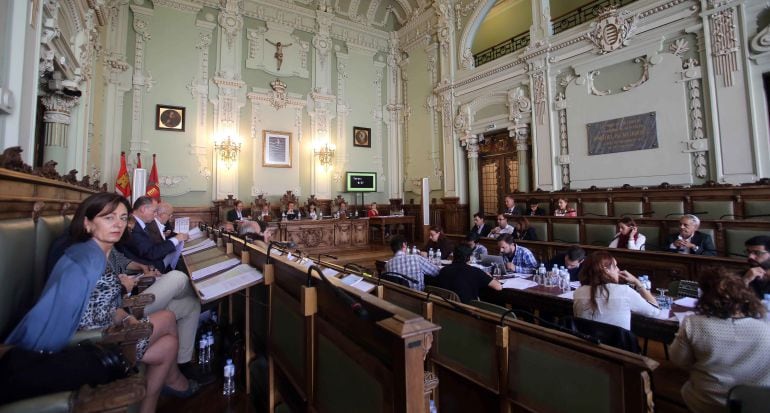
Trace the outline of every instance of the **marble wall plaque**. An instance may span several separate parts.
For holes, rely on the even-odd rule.
[[[596,155],[658,148],[658,143],[656,127],[656,112],[647,113],[587,124],[588,148],[589,155]]]

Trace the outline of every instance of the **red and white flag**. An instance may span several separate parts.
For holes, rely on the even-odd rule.
[[[157,170],[156,161],[156,156],[157,155],[153,154],[153,163],[151,171],[149,177],[146,191],[146,195],[159,201],[160,201],[160,195],[158,174]]]
[[[116,192],[129,199],[131,195],[131,186],[128,172],[126,162],[125,152],[121,152],[121,163],[119,171],[117,177],[115,187]]]

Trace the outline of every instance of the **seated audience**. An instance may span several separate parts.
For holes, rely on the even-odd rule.
[[[418,254],[407,254],[407,242],[402,235],[397,235],[391,238],[390,245],[391,249],[394,253],[394,256],[386,262],[385,271],[394,272],[406,275],[414,281],[409,280],[410,288],[415,289],[420,291],[424,290],[424,275],[435,276],[438,274],[439,268],[433,264],[426,258]]]
[[[524,217],[518,217],[514,219],[514,225],[513,223],[514,230],[513,234],[515,239],[520,240],[537,241],[538,239],[535,228],[530,226],[529,221]]]
[[[474,225],[469,232],[477,234],[480,237],[487,237],[492,228],[488,225],[486,225],[484,218],[481,212],[474,213],[473,218]]]
[[[72,244],[63,254],[54,267],[40,299],[9,336],[5,343],[19,346],[28,350],[54,352],[62,350],[78,329],[86,330],[124,324],[153,323],[153,332],[148,340],[140,340],[137,344],[135,358],[146,365],[146,396],[139,409],[145,413],[154,412],[161,389],[165,386],[165,391],[179,397],[189,397],[198,391],[200,385],[181,374],[176,364],[178,345],[177,331],[174,314],[169,311],[156,311],[143,320],[137,320],[121,308],[121,276],[131,264],[125,257],[112,247],[124,236],[128,218],[128,202],[121,195],[103,192],[91,196],[82,202],[76,211],[70,229]]]
[[[559,198],[557,201],[557,207],[554,211],[554,216],[561,217],[574,217],[577,215],[575,209],[569,207],[568,202],[566,198]]]
[[[246,214],[243,210],[244,209],[244,205],[243,201],[238,200],[240,201],[236,201],[235,208],[227,212],[227,221],[232,222],[236,222],[241,220],[245,218],[248,218]]]
[[[678,333],[669,349],[671,361],[690,371],[690,377],[681,390],[682,396],[690,411],[702,413],[726,412],[726,398],[729,390],[736,385],[770,386],[770,324],[765,318],[765,309],[753,293],[736,275],[711,271],[701,276],[699,281],[702,293],[696,306],[695,315],[688,316],[681,321]]]
[[[514,227],[508,224],[508,219],[506,215],[502,213],[497,215],[497,226],[491,229],[488,235],[489,238],[500,239],[498,238],[507,234],[513,234],[515,230]]]
[[[317,209],[316,205],[312,203],[308,205],[308,218],[312,220],[316,220],[320,218],[321,214]]]
[[[650,317],[656,317],[659,312],[656,301],[651,292],[645,289],[641,281],[627,271],[618,269],[616,260],[608,253],[604,251],[597,251],[590,255],[579,274],[579,278],[582,285],[574,292],[573,311],[575,316],[618,326],[630,330],[631,312],[637,313]],[[633,284],[634,288],[630,288],[627,283]]]
[[[710,235],[698,231],[700,224],[699,218],[690,214],[685,214],[680,219],[679,232],[668,237],[666,244],[668,247],[668,251],[683,254],[691,254],[709,256],[716,256],[716,249],[714,243]]]
[[[618,222],[617,227],[618,231],[609,245],[609,248],[625,248],[633,250],[645,250],[646,237],[642,234],[638,232],[638,228],[634,220],[629,217],[624,217]]]
[[[770,236],[755,236],[745,242],[747,258],[750,267],[743,276],[744,281],[756,294],[761,300],[765,294],[770,294]]]
[[[480,269],[466,264],[472,255],[472,251],[467,245],[458,245],[453,252],[453,263],[440,269],[436,282],[436,286],[456,292],[463,303],[467,303],[478,298],[481,288],[488,287],[498,291],[502,290],[502,285],[497,281]]]
[[[510,216],[518,216],[522,215],[522,210],[515,203],[514,195],[510,194],[504,198],[505,208],[503,214]]]
[[[539,203],[537,199],[531,197],[528,201],[528,209],[526,214],[524,215],[531,216],[545,216],[546,214],[545,210],[543,208],[539,207]]]
[[[423,254],[427,254],[430,249],[441,252],[441,259],[448,259],[453,251],[453,247],[452,243],[445,235],[442,228],[438,226],[431,226],[429,230],[429,239],[423,249]]]
[[[367,217],[375,217],[380,215],[379,211],[377,209],[377,204],[376,202],[372,202],[370,206],[370,208],[367,212]]]
[[[478,242],[480,238],[478,234],[472,232],[467,235],[465,239],[465,243],[471,250],[473,255],[478,258],[482,255],[488,255],[488,251],[486,247]]]
[[[288,201],[287,207],[285,212],[287,220],[295,220],[300,218],[300,213],[298,209],[296,208],[295,203],[290,201],[289,203]]]
[[[569,271],[570,277],[570,281],[578,281],[579,277],[578,276],[587,253],[578,246],[571,246],[565,252],[555,255],[547,265],[547,270],[549,270],[555,265],[560,268],[563,266]]]
[[[524,247],[517,245],[512,234],[504,234],[498,240],[498,245],[500,249],[500,254],[503,258],[507,270],[519,273],[532,273],[537,267],[537,261],[531,251]]]
[[[152,266],[160,270],[163,275],[156,278],[155,282],[143,292],[155,295],[155,301],[146,307],[145,311],[150,314],[158,310],[167,309],[175,313],[179,335],[179,354],[178,361],[186,375],[195,375],[194,367],[191,361],[196,342],[195,338],[200,310],[200,302],[191,285],[187,275],[168,266],[164,260],[168,254],[175,254],[178,243],[189,239],[188,235],[183,233],[160,242],[153,242],[144,228],[153,223],[157,202],[146,195],[135,199],[133,213],[136,224],[129,237],[116,245],[117,249],[129,259],[134,261]],[[211,374],[205,377],[197,376],[203,381],[212,380]],[[243,220],[242,224],[252,222]]]

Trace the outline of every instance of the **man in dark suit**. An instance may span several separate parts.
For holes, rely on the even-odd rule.
[[[492,228],[491,226],[485,224],[484,218],[480,211],[473,215],[474,226],[472,227],[470,232],[473,233],[478,234],[479,237],[487,237]]]
[[[690,254],[708,256],[716,256],[716,250],[712,237],[699,231],[700,219],[694,215],[686,214],[680,218],[679,232],[675,234],[670,235],[665,245],[668,245],[668,251],[683,254]]]
[[[508,194],[504,200],[505,204],[505,208],[503,214],[510,216],[519,216],[523,215],[522,210],[515,204],[515,200],[512,194]]]
[[[235,223],[235,222],[243,220],[244,218],[248,218],[247,214],[244,210],[244,205],[243,201],[236,201],[235,208],[232,210],[228,211],[227,216],[227,221]]]
[[[164,273],[168,270],[163,262],[163,259],[169,254],[175,252],[177,246],[180,242],[185,241],[190,237],[186,234],[178,234],[173,237],[157,242],[153,241],[153,237],[157,239],[158,234],[152,235],[150,233],[158,230],[157,223],[155,222],[158,202],[147,196],[138,197],[134,204],[132,213],[137,223],[131,231],[131,236],[128,241],[123,245],[124,249],[123,252],[130,258],[136,259],[141,262],[152,265],[157,269]]]
[[[145,292],[155,295],[155,301],[144,309],[146,314],[165,309],[172,311],[176,315],[179,346],[177,361],[182,371],[186,376],[194,378],[203,383],[211,383],[215,377],[195,371],[191,361],[195,345],[195,339],[200,311],[200,303],[191,286],[187,275],[179,271],[166,267],[163,260],[166,255],[175,252],[178,244],[190,238],[187,233],[180,233],[159,242],[154,242],[147,229],[154,227],[158,230],[156,221],[158,205],[157,201],[147,196],[138,197],[133,206],[132,214],[136,222],[128,241],[118,248],[131,259],[155,266],[163,275],[158,276],[155,281]]]

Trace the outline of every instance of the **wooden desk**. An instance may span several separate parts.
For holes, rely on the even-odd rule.
[[[499,292],[489,289],[483,289],[480,293],[482,300],[501,305],[509,304],[514,307],[529,311],[536,310],[543,318],[555,317],[560,318],[573,315],[573,300],[557,296],[563,292],[557,287],[536,286],[525,290],[505,289]],[[679,327],[678,322],[665,319],[652,318],[632,313],[631,324],[631,329],[637,336],[669,344],[672,342]]]
[[[285,221],[277,221],[278,230],[277,239],[281,241],[293,241],[301,251],[308,253],[322,253],[343,250],[349,250],[367,248],[369,241],[369,220],[365,218],[353,219],[334,219],[312,220],[308,219]]]
[[[369,226],[379,226],[381,230],[381,240],[384,245],[385,243],[385,227],[388,225],[394,225],[403,224],[410,227],[410,236],[409,241],[414,243],[415,217],[413,216],[396,216],[390,215],[388,216],[377,216],[369,218]]]

